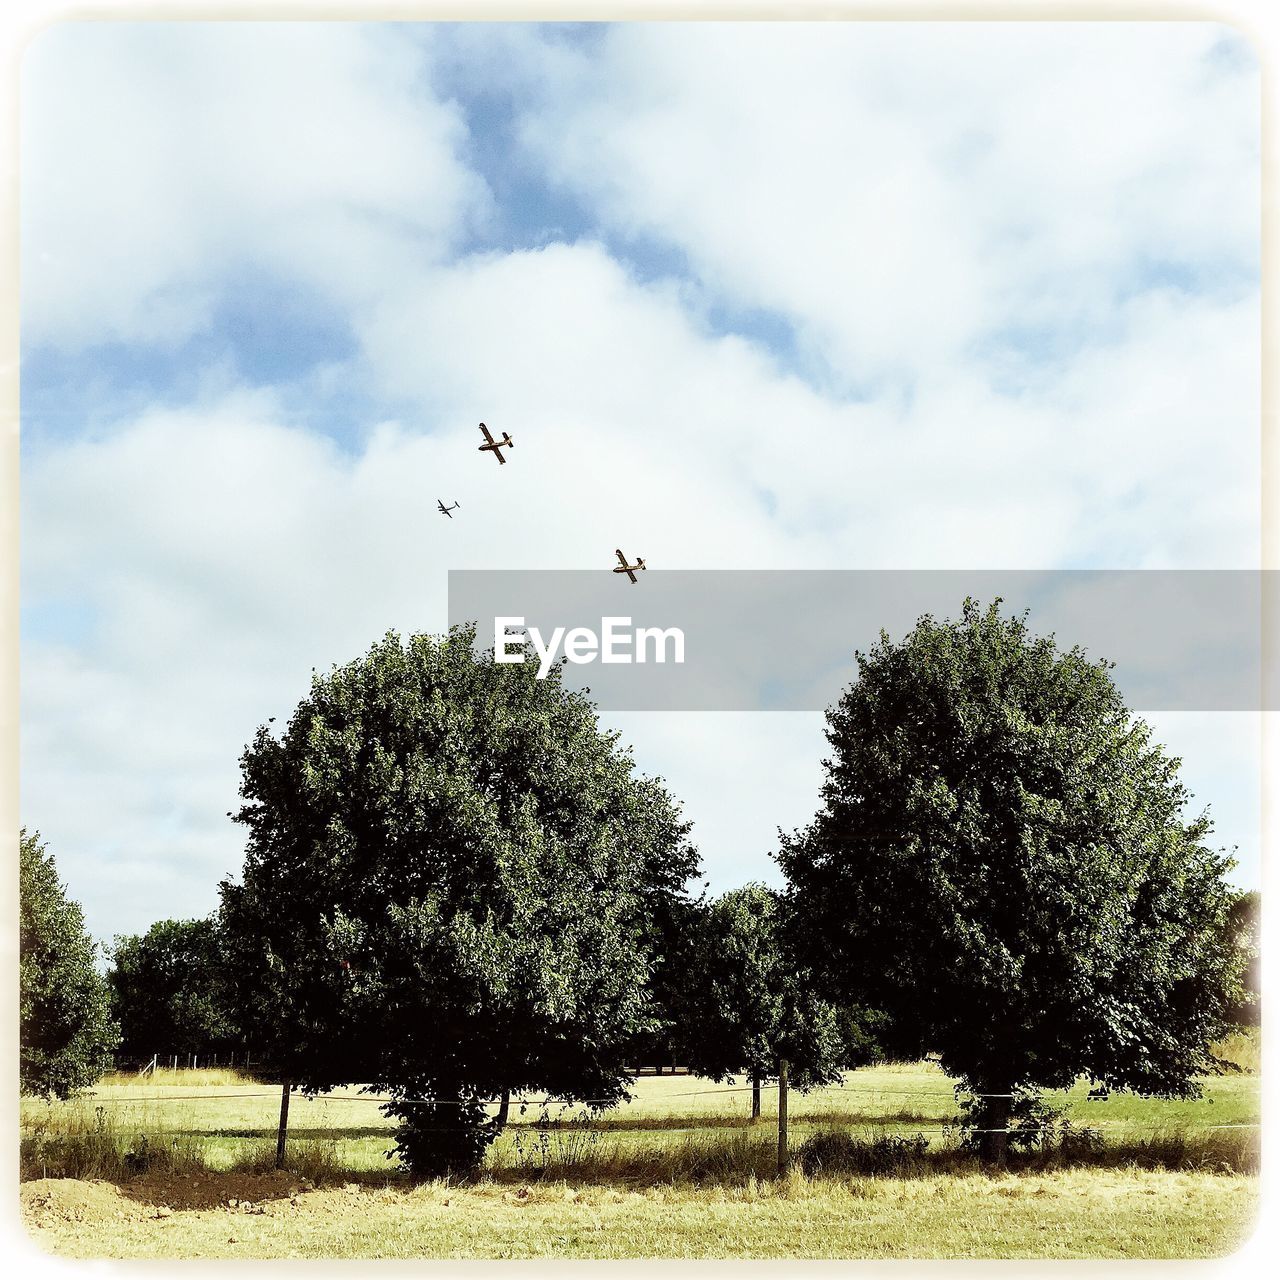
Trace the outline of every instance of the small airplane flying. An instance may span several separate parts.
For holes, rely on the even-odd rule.
[[[439,498],[437,501],[438,508],[441,514],[452,518],[452,511],[460,508],[460,503],[456,502],[450,507],[446,507]]]
[[[483,434],[487,443],[478,447],[480,451],[492,451],[500,464],[505,464],[506,458],[499,452],[503,446],[514,447],[514,443],[510,436],[504,431],[501,441],[495,441],[485,423],[480,423],[479,428]]]
[[[612,569],[613,573],[626,573],[633,586],[637,581],[635,574],[635,570],[646,570],[646,565],[642,558],[637,558],[635,565],[629,565],[624,554],[620,549],[616,549],[616,554],[619,560],[619,566]]]

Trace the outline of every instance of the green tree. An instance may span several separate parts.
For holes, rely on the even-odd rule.
[[[120,1025],[123,1052],[143,1058],[153,1053],[207,1053],[223,1050],[240,1039],[224,976],[225,964],[216,917],[183,921],[167,920],[155,923],[145,934],[118,937],[111,952],[112,966],[108,973],[114,1017]]]
[[[1260,930],[1261,924],[1261,894],[1255,890],[1239,894],[1232,906],[1223,945],[1241,949],[1246,961],[1241,993],[1232,1010],[1232,1020],[1239,1026],[1259,1026],[1261,1019]]]
[[[111,1065],[111,1053],[119,1036],[110,1018],[107,984],[95,967],[96,947],[85,932],[82,909],[67,898],[52,857],[36,831],[29,834],[24,827],[20,833],[20,1084],[23,1093],[65,1099],[97,1081]]]
[[[942,1065],[980,1098],[977,1128],[999,1130],[1039,1088],[1066,1086],[1082,1072],[1107,1085],[1149,1095],[1188,1097],[1198,1094],[1197,1076],[1217,1067],[1209,1044],[1223,1033],[1239,987],[1241,955],[1219,943],[1235,894],[1223,878],[1232,861],[1206,847],[1208,817],[1185,818],[1189,794],[1178,779],[1178,764],[1153,743],[1149,726],[1128,712],[1105,663],[1030,634],[1025,621],[966,601],[961,620],[938,623],[926,615],[900,644],[883,635],[871,654],[858,654],[858,678],[828,714],[829,757],[820,810],[812,825],[784,841],[778,857],[806,914],[813,956],[837,991],[869,1001],[940,1052]],[[982,1145],[988,1157],[1004,1159],[1005,1134],[986,1133]]]
[[[694,1073],[720,1081],[745,1069],[753,1084],[753,1115],[759,1116],[759,1083],[775,1074],[779,1058],[788,1058],[792,1080],[801,1090],[838,1080],[846,1061],[846,1045],[838,1010],[814,995],[806,975],[799,971],[786,942],[782,910],[776,894],[763,884],[750,883],[707,904],[696,914],[685,954],[679,993],[678,1050]]]
[[[535,663],[501,664],[475,650],[474,628],[454,628],[446,638],[386,636],[363,658],[316,677],[279,738],[262,727],[243,757],[241,821],[249,832],[242,884],[222,883],[224,924],[235,959],[238,1003],[286,1076],[310,1091],[357,1083],[392,1094],[389,1112],[400,1117],[400,1156],[415,1172],[431,1174],[474,1166],[498,1126],[483,1119],[482,1102],[532,1088],[570,1101],[619,1100],[626,1096],[625,1045],[655,1021],[648,979],[655,960],[652,921],[667,914],[698,865],[677,807],[659,780],[639,777],[615,734],[602,732],[590,701],[562,687],[559,668],[539,681]]]

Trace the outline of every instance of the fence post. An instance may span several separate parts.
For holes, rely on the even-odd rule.
[[[783,1177],[789,1169],[788,1130],[788,1061],[784,1058],[779,1060],[778,1099],[778,1174]]]
[[[283,1081],[276,1150],[275,1167],[279,1169],[284,1167],[290,1096],[292,1082],[287,1079]]]

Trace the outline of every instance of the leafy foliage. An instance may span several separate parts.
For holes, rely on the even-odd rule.
[[[64,1099],[97,1081],[111,1065],[111,1053],[119,1037],[110,1017],[107,985],[95,967],[95,946],[85,931],[81,907],[68,899],[51,855],[37,833],[23,829],[20,834],[20,1086],[24,1093]]]
[[[1247,960],[1242,982],[1242,990],[1231,1012],[1233,1022],[1240,1027],[1257,1026],[1261,1023],[1261,968],[1260,961],[1261,895],[1257,890],[1240,894],[1232,905],[1222,946],[1239,948]]]
[[[837,1080],[846,1061],[841,1019],[833,1007],[813,995],[806,975],[798,971],[787,945],[778,896],[762,884],[752,883],[726,894],[698,911],[694,918],[680,995],[680,1052],[693,1072],[719,1081],[745,1068],[756,1080],[775,1075],[779,1057],[789,1059],[792,1082],[800,1089]]]
[[[391,1093],[406,1126],[404,1155],[416,1171],[471,1167],[478,1149],[466,1134],[494,1135],[495,1127],[479,1121],[479,1100],[532,1088],[570,1100],[625,1097],[624,1046],[655,1023],[647,982],[656,959],[652,921],[670,911],[698,863],[677,808],[659,780],[638,777],[615,735],[600,731],[592,704],[561,686],[559,669],[540,682],[533,664],[499,664],[474,650],[474,629],[459,627],[443,638],[386,636],[362,659],[318,676],[279,739],[262,727],[242,758],[244,806],[237,817],[250,831],[242,885],[223,882],[223,918],[235,960],[238,1004],[249,1011],[255,1038],[305,1090],[359,1082]],[[408,1100],[435,1101],[438,1119],[427,1125],[428,1108],[399,1109]]]
[[[1183,819],[1189,796],[1178,778],[1178,765],[1151,740],[1150,728],[1126,709],[1104,663],[1029,634],[1025,621],[967,601],[961,620],[938,623],[926,615],[900,644],[883,635],[871,654],[858,654],[859,677],[828,715],[830,746],[821,809],[811,826],[784,841],[779,858],[808,921],[812,957],[837,993],[879,1006],[941,1053],[941,1066],[979,1094],[1068,1085],[1081,1072],[1110,1086],[1153,1095],[1194,1097],[1197,1075],[1215,1067],[1210,1043],[1222,1035],[1240,984],[1241,954],[1219,943],[1235,894],[1223,878],[1231,859],[1207,848],[1208,818]],[[990,1127],[1008,1118],[1008,1099],[987,1099],[983,1114]]]
[[[108,973],[114,1018],[120,1023],[123,1051],[135,1055],[214,1052],[236,1042],[239,1037],[225,977],[225,965],[217,918],[157,922],[143,935],[117,937],[111,954],[112,966]]]

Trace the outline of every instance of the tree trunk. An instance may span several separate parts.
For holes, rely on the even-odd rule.
[[[503,1090],[500,1100],[498,1113],[492,1122],[495,1137],[502,1133],[508,1121],[510,1105],[510,1090]]]
[[[979,1114],[983,1117],[979,1128],[985,1131],[980,1134],[979,1152],[984,1160],[1001,1168],[1007,1163],[1008,1133],[1011,1109],[1010,1087],[1006,1084],[985,1085],[984,1093],[1007,1096],[988,1096],[983,1099],[984,1105]]]
[[[751,1076],[752,1092],[752,1105],[751,1116],[753,1120],[758,1120],[761,1116],[761,1079],[759,1073],[753,1071]]]
[[[278,1170],[284,1167],[288,1126],[289,1106],[292,1082],[287,1079],[282,1082],[282,1093],[277,1138],[275,1166]]]

